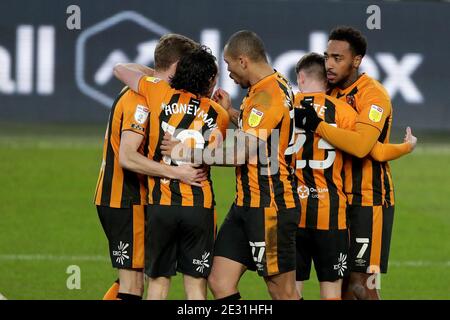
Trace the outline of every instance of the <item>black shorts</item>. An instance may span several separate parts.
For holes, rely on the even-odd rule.
[[[372,273],[386,273],[388,268],[388,263],[390,246],[394,214],[394,206],[386,207],[382,206],[366,207],[358,206],[348,206],[348,214],[350,238],[349,265],[351,272]]]
[[[109,244],[109,248],[112,266],[119,269],[143,269],[144,265],[144,239],[145,209],[145,205],[135,205],[130,208],[114,208],[103,206],[97,206],[97,211],[104,231],[107,237]]]
[[[341,230],[320,230],[305,228],[298,228],[296,241],[297,251],[297,260],[296,281],[303,281],[308,280],[310,276],[311,262],[314,261],[314,265],[317,275],[318,280],[321,282],[327,281],[332,282],[345,277],[348,275],[348,268],[347,261],[349,242],[347,229]]]
[[[296,270],[296,248],[295,244],[297,227],[299,222],[300,212],[299,208],[287,209],[282,209],[278,211],[274,208],[262,208],[240,207],[233,204],[219,231],[216,242],[214,255],[228,258],[244,265],[250,270],[257,270],[259,275],[265,277]]]
[[[200,277],[207,278],[211,268],[215,234],[215,210],[201,207],[174,206],[162,205],[147,205],[147,224],[145,239],[145,274],[152,278],[161,277],[169,277],[174,275],[178,272],[195,277]]]

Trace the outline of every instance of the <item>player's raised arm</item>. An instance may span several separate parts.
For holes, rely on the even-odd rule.
[[[128,102],[123,108],[119,154],[119,163],[121,167],[137,173],[153,176],[165,177],[173,179],[178,179],[189,184],[199,185],[199,182],[206,178],[202,172],[190,166],[180,168],[180,170],[176,170],[171,167],[149,159],[142,154],[142,148],[148,129],[150,111],[144,99],[136,93],[130,91],[124,94],[127,94]]]
[[[148,67],[142,65],[131,63],[117,63],[114,68],[114,73],[115,77],[133,90],[133,91],[138,92],[139,90],[139,83],[140,79],[144,76],[154,76],[154,70]]]
[[[315,132],[337,148],[356,157],[362,158],[368,155],[374,146],[380,134],[378,128],[369,125],[365,123],[356,123],[354,131],[337,128],[326,123],[318,117],[313,107],[309,105],[305,105],[304,108],[295,108],[295,125],[300,128],[309,131]]]
[[[407,126],[405,135],[404,142],[399,144],[394,144],[388,143],[384,144],[379,142],[377,142],[372,150],[371,149],[370,156],[375,160],[381,162],[391,161],[399,158],[406,154],[410,153],[415,149],[417,142],[417,138],[413,135],[410,127]]]
[[[130,131],[124,131],[122,134],[119,155],[119,162],[120,166],[128,170],[142,174],[152,176],[169,178],[170,179],[177,179],[185,183],[197,186],[201,186],[201,181],[206,180],[206,174],[204,170],[195,168],[194,166],[189,164],[176,167],[159,163],[149,159],[138,152],[138,149],[142,142],[143,136]]]
[[[166,133],[161,145],[161,151],[163,155],[168,156],[177,161],[183,161],[198,164],[205,164],[215,166],[239,166],[250,162],[254,159],[256,159],[258,147],[257,146],[265,142],[255,136],[239,130],[234,137],[233,143],[229,144],[222,143],[217,145],[213,150],[196,148],[191,148],[175,139],[168,133]]]

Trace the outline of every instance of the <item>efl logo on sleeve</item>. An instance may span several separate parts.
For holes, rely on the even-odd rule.
[[[372,105],[369,114],[369,119],[374,122],[380,122],[382,118],[383,113],[383,109],[380,107],[376,105]]]
[[[147,119],[149,113],[149,109],[141,105],[137,105],[134,117],[135,117],[135,120],[140,124],[144,124]]]
[[[252,108],[248,119],[248,123],[250,127],[255,127],[259,125],[261,121],[264,114],[264,113],[254,108]]]
[[[155,84],[161,81],[161,80],[160,78],[152,77],[148,77],[145,79],[149,82],[155,83]]]

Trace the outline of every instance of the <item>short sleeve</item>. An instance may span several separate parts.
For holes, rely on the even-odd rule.
[[[227,127],[228,129],[230,119],[227,111],[220,107],[221,109],[219,113],[218,112],[217,124],[218,128],[220,131],[223,137],[225,138]]]
[[[271,130],[275,128],[279,123],[283,117],[284,109],[288,109],[284,106],[275,106],[269,107],[261,105],[252,105],[245,107],[242,111],[242,131],[246,133],[250,134],[264,141],[270,136]]]
[[[147,129],[149,121],[148,120],[150,111],[148,107],[145,99],[141,96],[130,90],[122,97],[123,109],[123,114],[122,131],[132,131],[139,134],[144,135]]]
[[[161,79],[147,76],[143,76],[139,82],[139,94],[143,96],[146,99],[148,107],[151,109],[154,105],[153,101],[160,101],[171,88],[169,84],[165,81]]]
[[[210,142],[208,146],[211,148],[215,147],[221,143],[226,139],[226,131],[229,125],[229,117],[228,113],[224,108],[212,101],[211,102],[211,103],[214,107],[217,113],[216,123],[217,127],[213,130],[211,135],[210,138]],[[221,137],[217,137],[220,133]]]

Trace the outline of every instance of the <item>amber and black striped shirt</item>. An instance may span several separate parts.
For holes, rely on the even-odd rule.
[[[388,162],[379,162],[374,160],[367,155],[364,159],[353,157],[350,164],[346,168],[345,189],[348,196],[349,204],[357,206],[376,206],[385,205],[389,206],[394,205],[394,190],[390,168]],[[389,141],[392,119],[392,108],[390,99],[388,93],[379,82],[363,73],[356,82],[344,90],[337,88],[331,90],[330,95],[346,102],[352,106],[358,114],[356,123],[360,122],[374,127],[378,129],[380,133],[378,140],[381,143],[388,143]]]
[[[122,131],[130,130],[144,136],[144,138],[139,148],[140,153],[145,154],[146,139],[148,123],[148,117],[149,111],[145,99],[126,87],[122,91],[113,104],[110,114],[105,136],[103,149],[102,162],[96,188],[94,199],[96,205],[112,207],[113,208],[128,208],[134,205],[145,205],[147,202],[147,182],[144,176],[125,169],[122,169],[119,164],[119,150]]]
[[[291,166],[293,154],[285,154],[294,137],[293,106],[293,93],[287,80],[279,72],[274,72],[249,88],[248,93],[241,104],[239,120],[239,129],[248,134],[258,137],[264,144],[258,146],[258,159],[236,168],[236,195],[235,202],[237,206],[254,207],[267,207],[274,206],[278,208],[293,208],[301,205],[296,191],[297,187],[296,179],[293,168]],[[266,161],[272,157],[271,163]]]
[[[160,151],[160,147],[165,131],[171,133],[175,138],[198,148],[206,148],[212,140],[206,137],[213,137],[219,132],[224,138],[229,121],[228,113],[221,106],[210,99],[198,97],[191,93],[181,90],[176,90],[170,87],[168,83],[160,79],[152,77],[143,77],[139,83],[139,93],[145,97],[150,110],[150,124],[148,144],[148,157],[155,161],[175,165],[170,158],[163,157]],[[148,177],[148,186],[149,190],[148,199],[149,204],[180,206],[198,206],[208,208],[212,208],[215,204],[212,182],[208,172],[208,179],[202,182],[202,187],[193,186],[183,183],[178,180],[155,177]]]
[[[346,219],[347,197],[344,191],[344,164],[351,157],[335,148],[315,133],[297,129],[295,166],[298,179],[298,192],[301,202],[301,215],[299,227],[323,230],[346,229],[347,225]],[[295,97],[295,106],[299,107],[302,100],[313,104],[318,116],[326,122],[348,130],[353,130],[357,114],[350,105],[322,93],[298,93]]]

